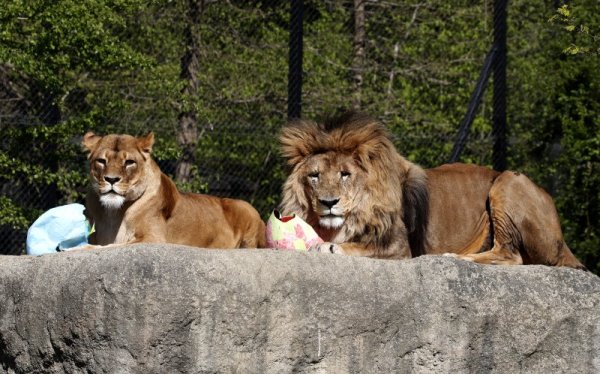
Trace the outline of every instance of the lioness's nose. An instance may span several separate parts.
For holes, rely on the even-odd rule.
[[[106,176],[105,175],[104,180],[112,185],[120,181],[121,178],[119,177],[110,177]]]
[[[331,209],[334,206],[339,202],[339,199],[320,199],[319,202],[323,205]]]

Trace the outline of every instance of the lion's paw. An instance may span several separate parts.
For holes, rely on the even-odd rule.
[[[70,252],[74,253],[77,252],[82,252],[91,250],[99,248],[101,248],[104,246],[91,244],[87,244],[82,246],[66,249],[59,252]]]
[[[344,253],[341,247],[342,246],[336,245],[338,244],[327,242],[323,242],[325,243],[316,244],[310,247],[309,251],[324,253],[338,254],[342,254]]]
[[[443,256],[451,257],[462,260],[467,261],[474,262],[474,259],[467,255],[461,255],[454,253],[444,253]]]
[[[459,256],[455,253],[450,253],[449,252],[441,254],[444,256],[458,258]]]

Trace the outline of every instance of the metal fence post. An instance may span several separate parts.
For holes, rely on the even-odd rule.
[[[506,77],[507,55],[507,0],[495,0],[494,5],[494,45],[497,50],[493,66],[493,128],[492,133],[494,141],[492,160],[494,169],[500,171],[506,170],[507,166],[506,156],[507,152],[506,129],[506,107],[507,103],[506,96]]]
[[[471,97],[467,111],[461,123],[456,141],[450,158],[449,163],[457,162],[467,141],[468,135],[477,110],[478,109],[490,75],[491,67],[497,53],[495,46],[493,46],[486,56],[483,67],[476,85],[476,87]]]
[[[303,0],[291,0],[290,21],[289,56],[288,89],[288,118],[300,118],[301,114],[302,75],[303,43],[303,18],[304,4]]]

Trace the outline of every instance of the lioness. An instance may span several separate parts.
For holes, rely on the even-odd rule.
[[[144,242],[165,242],[207,248],[252,248],[265,246],[265,225],[257,211],[248,202],[199,194],[179,192],[171,179],[163,173],[151,156],[154,139],[153,133],[138,138],[128,135],[114,135],[100,136],[88,131],[83,138],[83,145],[89,151],[91,187],[86,198],[86,212],[95,225],[95,232],[90,239],[91,244],[105,245]]]
[[[326,243],[313,248],[317,251],[384,258],[406,258],[427,254],[451,254],[463,259],[485,264],[540,264],[584,268],[564,242],[557,213],[551,197],[524,175],[512,171],[498,172],[483,167],[456,163],[425,170],[403,158],[397,151],[385,126],[366,115],[350,113],[322,123],[299,120],[292,121],[283,128],[280,138],[282,155],[286,158],[291,171],[284,185],[281,211],[287,214],[295,213],[312,225]]]

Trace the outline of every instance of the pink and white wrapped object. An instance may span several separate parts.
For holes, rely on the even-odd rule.
[[[313,245],[323,243],[323,241],[311,226],[299,217],[294,214],[289,216],[282,216],[278,210],[274,210],[268,220],[266,227],[266,238],[268,247],[287,250],[308,251]]]

